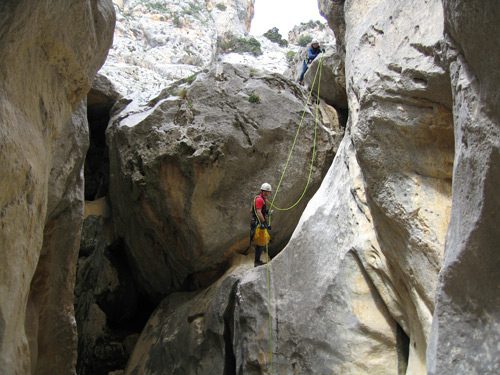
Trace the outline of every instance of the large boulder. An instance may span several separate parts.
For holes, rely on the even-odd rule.
[[[500,75],[497,64],[500,58],[500,7],[497,1],[449,1],[444,2],[445,26],[453,48],[459,52],[451,64],[450,71],[452,81],[456,150],[453,178],[453,193],[451,219],[446,242],[445,261],[441,272],[432,332],[431,345],[428,350],[429,374],[491,374],[500,372],[500,348],[498,344],[500,335],[500,294],[498,288],[500,284],[500,258],[498,250],[500,241],[500,201],[498,193],[498,183],[500,176],[500,111],[498,107],[500,84]]]
[[[24,373],[50,374],[59,373],[73,373],[76,360],[76,331],[73,309],[73,291],[80,230],[83,211],[83,191],[82,166],[88,142],[88,130],[84,103],[79,105],[89,89],[94,75],[103,62],[111,44],[114,21],[114,11],[110,1],[81,1],[77,3],[45,1],[5,1],[0,4],[0,53],[2,57],[0,64],[0,131],[2,142],[0,154],[2,187],[0,191],[0,250],[1,265],[0,310],[0,367],[5,374]]]
[[[270,182],[276,189],[302,116],[304,121],[276,201],[278,207],[287,208],[300,197],[307,183],[312,155],[315,149],[316,155],[307,192],[294,210],[275,215],[271,251],[275,252],[286,243],[307,201],[317,188],[333,157],[335,141],[340,137],[324,126],[319,112],[319,127],[315,127],[315,109],[304,104],[304,93],[298,86],[279,75],[270,75],[242,66],[221,65],[209,72],[198,76],[192,84],[170,88],[140,111],[134,114],[135,102],[114,117],[108,131],[111,165],[111,190],[110,195],[117,233],[124,238],[130,251],[129,255],[140,285],[154,299],[178,289],[204,286],[220,274],[232,253],[245,250],[248,245],[248,233],[251,202],[263,181]],[[316,149],[312,148],[315,130],[317,135]],[[332,125],[338,130],[338,123]]]

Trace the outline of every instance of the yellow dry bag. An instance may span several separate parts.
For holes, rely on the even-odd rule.
[[[268,245],[269,242],[271,237],[267,229],[268,228],[261,229],[263,228],[257,227],[254,234],[253,238],[253,242],[258,246],[264,246]]]

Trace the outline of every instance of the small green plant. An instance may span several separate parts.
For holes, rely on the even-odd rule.
[[[189,3],[187,9],[184,9],[184,14],[193,16],[195,17],[199,15],[202,11],[202,7],[199,5],[195,3]]]
[[[226,33],[223,37],[218,39],[218,46],[221,51],[225,53],[233,52],[240,53],[250,53],[255,56],[262,55],[261,45],[259,41],[253,37],[248,38],[242,37],[237,37],[230,33]]]
[[[165,5],[161,2],[145,2],[144,5],[151,11],[156,11],[162,13],[164,13],[168,11]]]
[[[188,92],[186,88],[181,88],[178,92],[177,96],[181,97],[180,98],[184,100],[187,99],[188,95],[187,96]]]
[[[257,71],[258,70],[254,68],[250,68],[249,73],[250,77],[252,77],[252,78],[256,75]]]
[[[252,92],[249,96],[248,100],[250,103],[259,104],[261,101],[260,96],[258,95],[254,92]]]
[[[279,29],[277,27],[273,27],[273,28],[269,30],[265,33],[262,35],[271,41],[275,43],[276,43],[282,47],[287,47],[289,42],[281,37],[283,36],[279,33]]]
[[[177,14],[175,15],[174,15],[173,19],[173,23],[176,28],[182,28],[183,26],[183,24],[181,20]]]
[[[195,73],[191,75],[186,78],[185,79],[185,80],[188,84],[192,84],[195,80],[197,76],[197,73]]]
[[[286,54],[286,58],[289,63],[292,63],[296,55],[296,52],[292,50],[289,50]]]
[[[221,11],[225,11],[227,8],[225,4],[221,3],[217,3],[216,6],[216,8],[220,10]]]
[[[305,47],[309,45],[309,43],[311,43],[313,39],[311,35],[305,34],[299,37],[297,42],[301,47]]]

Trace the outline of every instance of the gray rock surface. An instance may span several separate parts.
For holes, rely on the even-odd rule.
[[[344,8],[345,0],[317,0],[318,6],[321,14],[327,21],[329,26],[333,31],[335,35],[337,50],[341,55],[345,55],[345,41],[346,23],[344,15]]]
[[[266,266],[252,269],[252,257],[239,257],[224,277],[205,290],[195,293],[174,294],[166,298],[155,312],[142,333],[127,368],[127,374],[159,374],[163,371],[170,373],[182,370],[192,373],[222,374],[299,373],[398,373],[398,365],[405,366],[405,357],[398,353],[397,323],[391,317],[374,284],[383,286],[389,272],[386,260],[380,250],[371,221],[359,168],[352,144],[347,138],[341,145],[338,154],[321,187],[309,203],[297,229],[286,249],[271,262],[269,285]],[[272,359],[268,354],[271,347]]]
[[[111,199],[117,233],[124,238],[130,250],[130,256],[140,285],[151,297],[156,298],[180,288],[199,287],[216,278],[227,260],[236,252],[244,251],[248,244],[248,225],[252,198],[264,180],[276,187],[302,114],[305,93],[298,86],[278,75],[255,72],[247,67],[222,65],[209,72],[201,75],[191,84],[172,87],[150,103],[150,107],[142,112],[134,113],[131,105],[115,116],[108,130],[111,165]],[[276,215],[272,251],[279,249],[289,237],[307,200],[317,188],[333,157],[335,143],[341,135],[337,124],[330,124],[336,129],[327,129],[320,123],[317,133],[316,161],[312,173],[312,180],[306,195],[296,209],[283,215]],[[305,111],[303,126],[276,204],[283,208],[294,203],[301,194],[306,183],[311,158],[314,132],[314,119],[311,107]]]
[[[49,177],[46,221],[43,236],[43,244],[30,287],[26,315],[26,332],[30,347],[31,365],[39,374],[49,374],[55,372],[72,372],[76,355],[76,328],[73,310],[75,273],[81,228],[84,195],[83,176],[83,164],[88,146],[88,130],[85,101],[79,109],[73,113],[71,120],[66,123],[54,144],[53,164]]]
[[[327,50],[324,54],[320,54],[311,64],[304,77],[305,84],[315,93],[319,91],[319,95],[324,101],[338,109],[347,109],[348,104],[347,102],[344,61],[341,55],[334,50]]]
[[[232,339],[234,331],[233,322],[233,313],[237,297],[236,286],[244,273],[248,271],[254,265],[250,257],[237,256],[233,265],[221,279],[202,292],[184,293],[175,293],[168,297],[161,303],[148,322],[139,339],[127,367],[126,374],[160,374],[182,372],[190,374],[218,374],[235,373],[235,355],[233,351]]]
[[[360,2],[348,3],[344,6],[346,25],[346,81],[348,85],[349,112],[352,137],[367,189],[368,202],[382,252],[387,258],[393,292],[392,297],[381,293],[391,314],[410,339],[408,373],[426,373],[425,356],[434,308],[434,297],[444,249],[444,243],[451,207],[451,185],[454,151],[450,85],[446,62],[436,58],[444,41],[442,4],[438,1],[418,1],[396,5],[391,2],[382,1],[364,4]]]
[[[492,374],[500,372],[500,348],[498,344],[500,335],[500,294],[498,288],[500,284],[500,258],[499,254],[500,232],[500,201],[498,193],[498,183],[500,175],[500,112],[498,108],[500,84],[498,65],[500,58],[500,42],[498,38],[500,31],[500,7],[497,1],[459,1],[444,1],[445,26],[452,45],[459,52],[450,67],[452,85],[456,151],[453,178],[453,193],[451,219],[446,241],[445,258],[438,289],[430,347],[427,354],[430,374]]]
[[[397,373],[398,359],[396,332],[397,326],[380,296],[380,292],[387,294],[391,292],[388,265],[376,239],[373,223],[366,200],[361,172],[357,163],[354,147],[346,136],[341,144],[335,160],[318,191],[308,204],[288,245],[270,264],[271,299],[269,304],[265,267],[258,268],[258,273],[246,274],[238,287],[239,300],[235,308],[235,348],[237,367],[244,373],[271,373],[271,365],[274,373],[312,373],[316,374],[339,373],[351,374],[370,373]],[[272,336],[268,335],[270,318],[272,325]],[[272,364],[269,355],[269,345],[272,351]]]
[[[110,1],[83,1],[73,4],[63,1],[5,1],[0,4],[0,113],[0,157],[2,186],[0,190],[0,257],[1,261],[0,294],[0,367],[5,374],[35,373],[40,374],[73,373],[76,359],[76,331],[73,309],[73,291],[80,230],[83,212],[83,188],[81,173],[88,133],[85,112],[80,103],[89,89],[95,72],[103,63],[112,39],[114,12]]]
[[[130,98],[138,97],[142,100],[148,100],[158,95],[161,90],[179,79],[188,77],[211,65],[216,59],[218,38],[228,32],[238,37],[249,31],[251,21],[253,17],[253,0],[193,0],[189,1],[179,0],[126,0],[114,0],[117,12],[117,24],[113,47],[105,64],[100,72],[114,83],[122,96]]]
[[[321,44],[328,43],[335,40],[334,32],[326,25],[324,21],[312,21],[312,20],[308,22],[303,22],[295,26],[290,30],[288,34],[287,39],[290,44],[294,44],[299,45],[300,39],[310,38],[318,40]]]

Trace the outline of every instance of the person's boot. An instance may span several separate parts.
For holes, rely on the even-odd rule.
[[[258,260],[254,262],[254,267],[260,266],[265,264],[265,263],[259,260]]]

